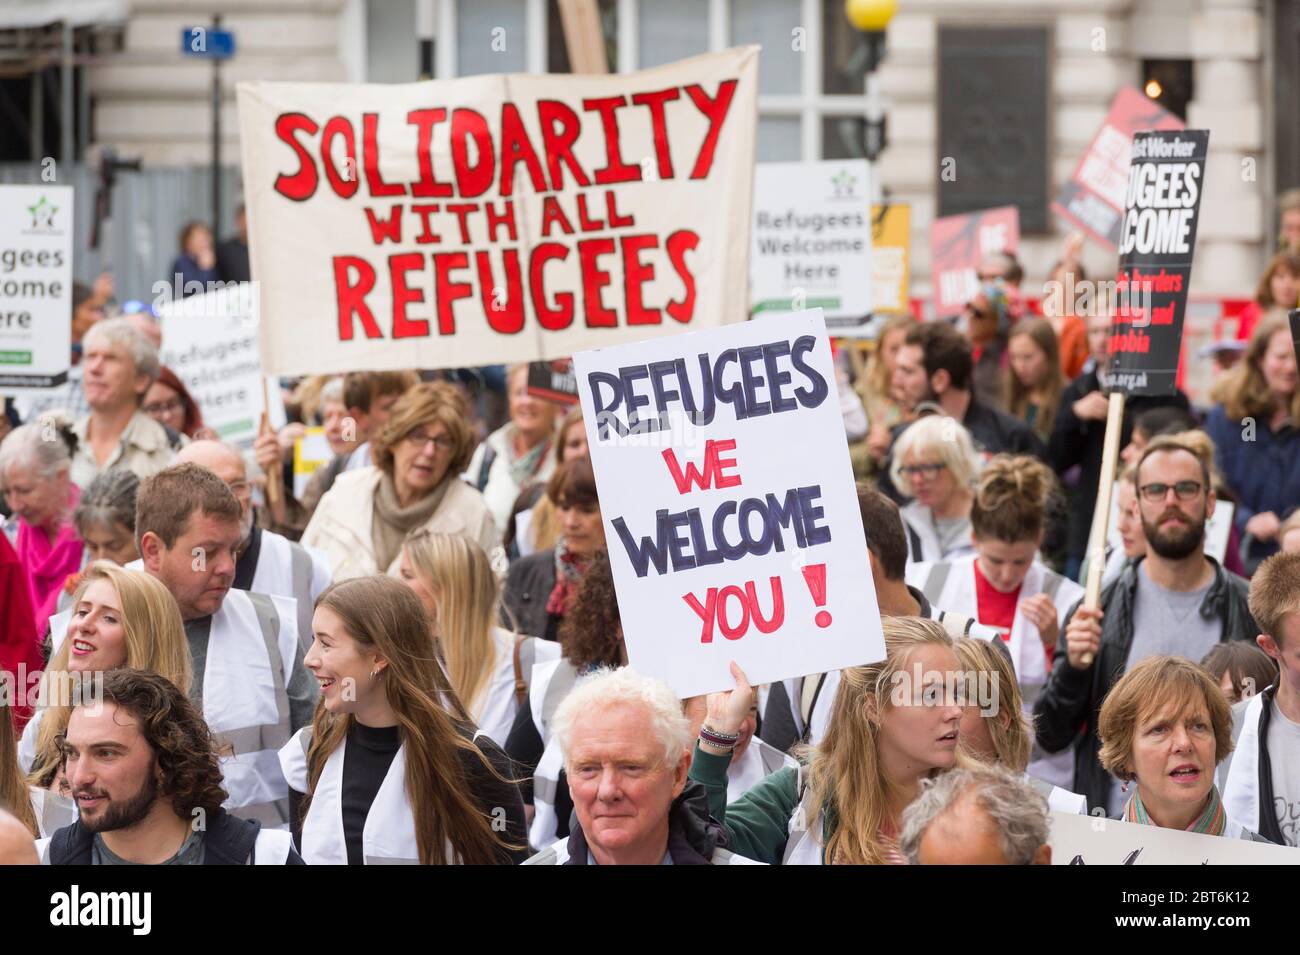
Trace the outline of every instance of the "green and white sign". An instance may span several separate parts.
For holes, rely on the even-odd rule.
[[[66,384],[71,354],[73,188],[47,185],[0,185],[0,394],[35,397]]]
[[[791,313],[821,307],[832,336],[867,322],[872,305],[870,166],[863,160],[780,163],[759,163],[755,168],[753,221],[750,262],[751,314]]]

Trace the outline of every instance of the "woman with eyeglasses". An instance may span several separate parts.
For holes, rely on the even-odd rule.
[[[954,419],[943,416],[928,416],[910,425],[896,440],[890,473],[894,484],[904,496],[913,499],[900,510],[909,537],[909,562],[948,560],[973,554],[970,517],[974,494],[973,485],[982,466],[969,433]]]
[[[494,569],[504,562],[497,526],[481,493],[459,479],[473,451],[474,439],[464,398],[452,385],[439,382],[419,384],[406,392],[393,407],[386,425],[372,439],[372,466],[342,473],[320,502],[302,537],[302,545],[320,549],[328,557],[335,582],[354,577],[386,573],[397,577],[403,540],[412,532],[423,527],[435,533],[459,534],[477,542],[493,559]]]
[[[201,411],[197,403],[174,372],[166,366],[160,366],[158,377],[146,393],[141,409],[153,419],[176,434],[192,440],[217,439],[216,433],[204,425]]]

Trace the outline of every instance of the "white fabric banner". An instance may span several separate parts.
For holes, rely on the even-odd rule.
[[[837,396],[830,345],[820,310],[760,318],[741,325],[576,354],[574,360],[629,662],[641,672],[666,680],[683,697],[732,687],[729,665],[734,659],[754,685],[883,660],[885,650],[866,544]]]
[[[748,252],[755,140],[758,48],[747,46],[624,75],[493,75],[402,85],[240,83],[238,100],[252,273],[261,290],[260,348],[266,371],[279,375],[465,366],[559,358],[586,349],[743,320],[747,315]]]

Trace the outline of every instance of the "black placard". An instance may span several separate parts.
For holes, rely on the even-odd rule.
[[[1134,136],[1124,219],[1121,227],[1117,283],[1119,295],[1111,326],[1109,388],[1132,395],[1169,395],[1175,392],[1181,343],[1209,134],[1207,130],[1138,131]]]
[[[570,358],[551,361],[529,362],[527,391],[532,396],[567,405],[576,404],[579,400],[576,381]]]

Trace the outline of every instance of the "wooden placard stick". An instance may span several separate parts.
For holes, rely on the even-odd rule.
[[[281,482],[283,478],[282,474],[267,474],[267,493],[268,503],[274,508],[279,507],[281,496]],[[262,378],[262,388],[264,407],[261,417],[259,433],[264,434],[272,431],[269,414],[269,390],[266,378]]]
[[[1125,393],[1115,390],[1109,396],[1109,401],[1098,492],[1089,541],[1088,568],[1085,587],[1084,606],[1094,609],[1099,607],[1103,573],[1106,562],[1105,548],[1111,508],[1111,498],[1115,479],[1125,402]],[[1091,652],[1081,657],[1084,665],[1091,665],[1094,656]]]

